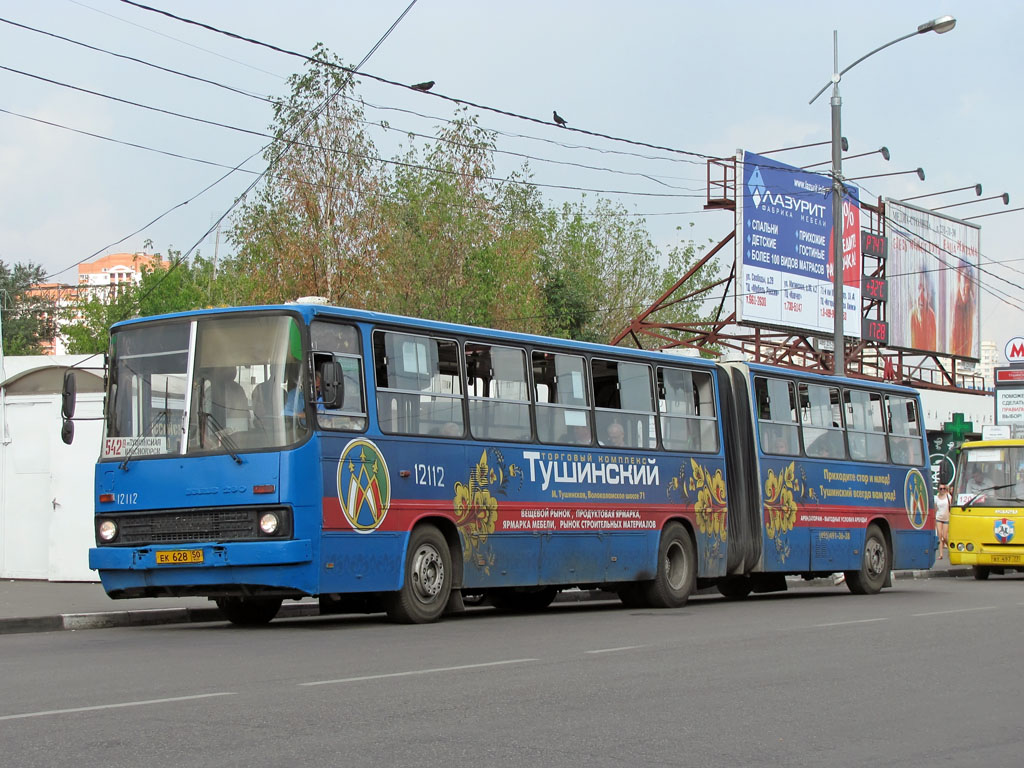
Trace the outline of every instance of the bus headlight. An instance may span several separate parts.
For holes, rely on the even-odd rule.
[[[965,546],[963,542],[961,542],[957,544],[957,550],[961,552],[965,551]]]
[[[118,527],[115,521],[109,520],[103,520],[98,527],[98,535],[101,541],[108,542],[112,541],[116,538],[118,531]]]
[[[280,519],[276,513],[272,512],[266,512],[260,517],[259,524],[260,530],[267,535],[273,535],[277,533],[280,527]]]
[[[974,544],[969,542],[966,546],[966,550],[970,552],[974,550]]]

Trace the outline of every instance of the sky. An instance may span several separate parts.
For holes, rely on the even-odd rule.
[[[436,93],[542,121],[540,124],[474,108],[482,126],[498,131],[499,173],[516,170],[527,154],[533,180],[552,205],[604,195],[643,218],[654,242],[666,250],[678,241],[719,242],[733,227],[733,214],[704,210],[707,157],[825,142],[825,145],[772,155],[798,167],[831,159],[829,93],[807,103],[831,79],[836,31],[840,68],[924,22],[949,13],[958,24],[949,34],[918,34],[870,57],[842,77],[842,134],[849,140],[845,177],[899,174],[859,181],[861,199],[898,198],[983,185],[982,198],[1009,193],[1011,203],[976,198],[972,189],[916,201],[929,206],[968,203],[945,212],[962,217],[999,213],[980,219],[982,337],[1001,349],[1010,337],[1024,336],[1024,262],[1016,230],[1024,224],[1024,160],[1018,150],[1024,106],[1018,84],[1024,71],[1018,28],[1024,23],[1024,2],[626,2],[417,0],[360,71],[399,83],[437,82],[430,95],[360,77],[357,92],[366,102],[366,118],[391,128],[370,127],[371,137],[386,154],[408,142],[409,131],[428,134],[453,115],[454,105]],[[206,257],[231,253],[223,232],[207,234],[264,167],[261,154],[272,109],[265,101],[144,66],[13,25],[11,22],[220,83],[254,96],[286,96],[287,77],[304,66],[301,60],[114,0],[0,0],[0,260],[41,264],[55,281],[76,282],[74,264],[109,252],[188,250],[195,245]],[[353,65],[361,61],[409,6],[410,0],[153,0],[147,5],[294,52],[309,54],[317,42]],[[551,123],[553,109],[578,129],[682,151],[666,152],[564,130]],[[204,124],[56,85],[60,83],[242,129]],[[878,154],[851,156],[889,147],[889,163]],[[927,180],[901,173],[923,167]]]

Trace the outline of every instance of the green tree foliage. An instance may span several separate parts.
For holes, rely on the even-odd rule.
[[[47,297],[43,294],[30,291],[31,286],[42,282],[46,271],[39,265],[32,263],[18,263],[10,266],[0,259],[0,324],[2,328],[2,340],[4,355],[21,355],[42,354],[43,342],[53,337],[53,310]]]
[[[526,330],[541,330],[543,295],[536,282],[536,253],[540,240],[537,224],[541,208],[539,198],[531,187],[493,181],[493,136],[479,127],[474,117],[461,114],[439,131],[436,142],[424,154],[411,149],[396,166],[381,205],[381,225],[376,247],[381,278],[376,286],[375,306],[389,311],[449,321]]]
[[[318,294],[335,304],[415,316],[605,342],[697,258],[702,250],[684,242],[664,254],[652,243],[644,224],[620,205],[601,198],[548,207],[529,183],[530,169],[526,165],[503,181],[495,177],[495,135],[479,126],[475,118],[461,109],[422,146],[412,145],[395,158],[383,158],[369,138],[353,75],[335,66],[341,62],[318,45],[313,63],[289,80],[291,93],[276,106],[272,131],[281,140],[267,152],[269,170],[264,184],[236,213],[230,236],[236,248],[234,291],[252,303],[277,302]],[[699,317],[700,303],[672,308],[673,317]]]
[[[248,281],[251,298],[259,302],[278,302],[304,295],[320,295],[339,305],[366,306],[376,277],[373,235],[377,228],[375,201],[381,172],[374,147],[364,131],[362,104],[353,96],[354,80],[349,72],[320,63],[290,77],[291,97],[275,105],[272,129],[277,141],[265,154],[269,165],[266,183],[260,187],[253,201],[242,205],[230,236],[238,247],[238,262],[249,276],[259,276]],[[341,61],[317,45],[313,57],[340,65]]]

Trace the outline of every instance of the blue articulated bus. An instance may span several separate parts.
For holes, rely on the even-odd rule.
[[[424,623],[463,609],[463,596],[482,597],[502,611],[539,610],[561,590],[578,587],[614,590],[628,606],[681,607],[696,588],[715,586],[731,599],[786,588],[785,576],[845,573],[851,591],[872,594],[887,585],[891,568],[930,567],[935,555],[919,399],[910,388],[751,364],[727,363],[301,303],[206,310],[122,322],[110,330],[103,446],[96,468],[95,534],[89,560],[111,598],[209,596],[235,624],[262,624],[274,618],[283,600],[318,596],[322,612],[384,610],[397,622]]]

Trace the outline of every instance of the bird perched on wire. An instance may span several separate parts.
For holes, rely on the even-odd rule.
[[[411,89],[425,92],[430,90],[434,86],[435,82],[434,80],[418,83],[411,86]]]
[[[553,119],[556,125],[562,127],[566,127],[567,123],[565,119],[560,116],[557,111],[553,111]]]

